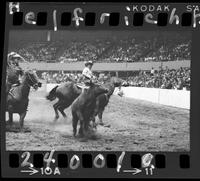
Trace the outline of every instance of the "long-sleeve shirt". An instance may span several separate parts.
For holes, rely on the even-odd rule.
[[[93,77],[92,71],[87,67],[86,66],[83,70],[82,74],[87,78],[90,79]]]

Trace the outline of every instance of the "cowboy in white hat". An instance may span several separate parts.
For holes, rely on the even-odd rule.
[[[15,52],[12,52],[8,54],[8,63],[11,63],[12,65],[19,66],[18,62],[19,64],[19,61],[21,61],[25,62],[25,60],[22,56]]]
[[[10,88],[15,85],[20,85],[20,81],[22,74],[23,76],[23,71],[21,67],[19,65],[19,61],[23,61],[24,59],[24,58],[20,56],[20,55],[15,52],[12,52],[8,54],[7,59],[8,57],[7,62],[7,76],[8,86],[7,90],[8,88],[8,92]]]
[[[86,86],[90,85],[91,82],[95,79],[97,78],[93,75],[91,68],[92,70],[93,62],[91,61],[86,61],[85,63],[85,67],[82,72],[83,78],[83,82],[84,82]]]

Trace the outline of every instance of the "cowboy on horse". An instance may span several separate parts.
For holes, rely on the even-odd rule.
[[[23,60],[25,59],[18,54],[14,52],[12,52],[8,54],[7,67],[7,83],[6,92],[8,93],[12,87],[20,85],[20,81],[21,77],[24,73],[24,72],[20,66],[19,65],[19,61]]]
[[[23,129],[24,119],[26,115],[28,105],[29,101],[29,95],[31,87],[35,89],[36,91],[40,86],[41,88],[42,84],[39,80],[39,79],[35,70],[29,70],[23,71],[21,67],[19,65],[19,61],[25,61],[23,57],[22,57],[18,54],[14,52],[12,52],[8,54],[7,67],[7,73],[6,88],[7,98],[6,111],[8,112],[9,118],[8,122],[12,127],[13,119],[13,114],[17,113],[20,117],[19,121],[20,123],[20,130],[22,131]]]
[[[93,61],[86,61],[85,63],[85,67],[82,72],[83,77],[83,81],[86,87],[90,86],[90,84],[96,80],[96,78],[93,74],[92,71]]]

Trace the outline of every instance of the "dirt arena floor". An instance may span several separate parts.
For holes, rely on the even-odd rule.
[[[47,151],[54,149],[58,151],[60,150],[67,151],[142,151],[189,151],[190,147],[189,140],[189,110],[165,106],[144,101],[126,98],[113,95],[110,100],[109,105],[107,106],[103,116],[103,120],[106,124],[110,124],[110,127],[105,127],[98,125],[95,134],[96,135],[95,139],[90,139],[85,142],[80,141],[78,138],[74,138],[72,134],[72,128],[70,107],[64,111],[68,114],[67,119],[60,118],[56,123],[53,122],[54,114],[52,105],[56,101],[50,102],[44,99],[45,93],[44,91],[31,92],[29,106],[27,115],[25,119],[25,127],[31,130],[31,132],[6,132],[6,146],[7,150],[43,150]],[[14,122],[18,123],[18,115],[14,115]]]

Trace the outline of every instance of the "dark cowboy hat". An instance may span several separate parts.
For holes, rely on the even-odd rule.
[[[93,65],[93,61],[86,61],[85,64],[85,66],[89,65]]]

